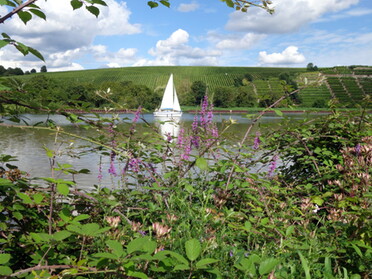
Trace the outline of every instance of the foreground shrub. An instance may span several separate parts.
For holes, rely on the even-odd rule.
[[[111,159],[110,175],[122,176],[125,188],[94,187],[89,193],[80,191],[74,180],[59,179],[55,176],[31,181],[17,167],[12,156],[2,156],[0,172],[1,217],[0,222],[0,273],[3,277],[48,278],[297,278],[365,278],[371,277],[371,196],[369,184],[371,172],[372,142],[368,117],[333,114],[319,121],[312,121],[305,126],[283,129],[271,134],[257,133],[255,138],[241,140],[238,147],[230,147],[228,141],[223,141],[223,133],[231,123],[227,123],[218,130],[212,120],[212,111],[205,98],[201,110],[190,130],[182,129],[177,139],[167,135],[163,138],[156,133],[151,137],[137,135],[135,127],[140,113],[121,131],[116,122],[106,118],[89,122],[104,127],[100,138],[86,140],[102,146],[97,151]],[[46,152],[53,163],[58,159],[52,149]],[[119,160],[125,164],[120,171],[114,163]],[[55,163],[54,172],[67,170]],[[69,171],[75,176],[88,170]]]

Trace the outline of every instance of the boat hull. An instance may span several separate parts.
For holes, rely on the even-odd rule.
[[[180,117],[182,116],[182,112],[178,111],[156,111],[153,113],[155,117],[159,117],[174,118]]]

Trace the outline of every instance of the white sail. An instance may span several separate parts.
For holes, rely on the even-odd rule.
[[[182,113],[177,95],[175,87],[173,83],[173,74],[171,74],[166,87],[164,93],[160,107],[157,111],[154,112],[154,116],[161,117],[161,116],[173,118],[174,117],[181,117]]]
[[[175,87],[174,86],[174,91],[173,106],[173,110],[177,111],[181,111],[180,105],[178,99],[178,98]]]
[[[169,79],[165,90],[164,93],[160,108],[162,110],[172,110],[173,108],[174,90],[173,79],[173,75],[172,73]]]

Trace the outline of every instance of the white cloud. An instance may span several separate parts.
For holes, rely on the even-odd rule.
[[[191,2],[193,3],[182,3],[178,6],[177,10],[181,12],[191,12],[197,10],[199,8],[199,4],[195,2]]]
[[[96,61],[104,63],[109,67],[122,67],[132,65],[137,59],[136,55],[137,53],[137,49],[133,48],[127,48],[129,49],[122,48],[120,49],[116,52],[111,52],[107,50],[105,46],[101,45],[97,46],[95,46],[91,47],[89,53],[93,53],[92,54]]]
[[[205,50],[200,48],[192,47],[188,44],[189,40],[189,34],[185,30],[179,29],[172,33],[170,37],[164,40],[160,40],[156,43],[156,47],[150,49],[149,54],[155,57],[153,60],[142,59],[136,62],[133,66],[156,65],[217,65],[218,58],[221,54],[221,52],[216,50]]]
[[[324,15],[342,10],[348,8],[353,5],[357,4],[360,0],[295,0],[277,0],[274,2],[275,6],[275,13],[271,15],[262,10],[252,9],[246,13],[238,12],[234,12],[230,15],[230,19],[226,25],[226,29],[234,31],[253,32],[270,34],[271,33],[288,33],[296,31],[305,25],[318,19]]]
[[[141,26],[138,24],[133,24],[129,22],[131,13],[128,9],[125,2],[110,0],[106,0],[109,7],[99,6],[101,12],[98,18],[93,15],[83,8],[73,11],[69,1],[40,1],[39,5],[45,13],[47,17],[47,22],[41,19],[36,17],[25,25],[16,17],[6,21],[2,28],[2,32],[7,33],[17,40],[37,49],[43,54],[46,59],[47,65],[51,70],[57,70],[68,65],[73,65],[72,67],[76,68],[71,59],[76,59],[85,55],[91,50],[94,39],[98,36],[125,35],[135,34],[141,32]],[[26,58],[16,56],[23,69],[27,67],[26,62],[29,58],[27,55]],[[7,61],[12,62],[11,57],[2,55],[0,57],[3,65]],[[31,56],[30,57],[37,65],[40,62]],[[118,54],[119,58],[123,56],[122,50],[119,50]],[[12,53],[17,51],[7,47]]]
[[[275,53],[269,54],[268,55],[266,51],[263,51],[259,52],[259,60],[262,64],[269,65],[282,65],[297,64],[305,62],[305,58],[304,55],[298,52],[298,47],[294,46],[290,46],[280,53]]]
[[[355,17],[359,17],[363,16],[372,15],[372,9],[363,9],[357,8],[359,9],[354,9],[346,11],[342,13],[332,15],[320,18],[317,20],[315,21],[318,22],[329,22],[343,19],[348,18]]]
[[[240,49],[248,49],[252,47],[255,44],[266,36],[261,34],[250,33],[246,33],[246,34],[242,36],[239,34],[233,35],[226,39],[224,39],[220,41],[215,46],[219,49],[229,50]]]

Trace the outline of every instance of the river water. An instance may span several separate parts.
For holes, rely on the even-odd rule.
[[[7,154],[17,157],[17,161],[11,164],[18,166],[20,170],[25,171],[30,178],[37,177],[49,177],[52,175],[51,166],[49,158],[46,154],[46,148],[54,150],[58,156],[56,161],[61,164],[69,164],[76,170],[85,169],[89,169],[91,173],[76,175],[74,179],[81,189],[88,189],[95,185],[110,187],[120,186],[121,183],[119,177],[114,177],[108,173],[110,163],[109,156],[102,157],[99,153],[93,152],[86,146],[86,154],[74,154],[74,147],[88,144],[87,142],[75,137],[63,135],[59,135],[56,141],[56,133],[48,130],[24,128],[24,123],[15,126],[13,122],[5,121],[0,125],[0,154]],[[162,135],[170,133],[176,136],[180,128],[189,129],[194,119],[194,114],[184,113],[178,125],[170,123],[160,123],[154,118],[152,114],[142,114],[144,121],[140,119],[136,125],[136,133],[143,134],[152,130],[144,123],[146,122],[157,128]],[[237,123],[231,126],[226,135],[233,143],[241,140],[252,121],[251,119],[242,114],[222,114],[214,116],[214,120],[219,128],[222,129],[225,122],[234,119]],[[285,116],[290,123],[296,124],[296,120],[304,119],[305,115],[301,113],[294,113],[286,114],[282,117],[272,113],[263,116],[252,131],[251,135],[255,135],[255,129],[270,129],[277,128]],[[90,137],[94,138],[99,136],[97,130],[93,129],[83,129],[81,125],[73,125],[63,116],[57,115],[49,116],[58,126],[60,126],[64,131],[84,137]],[[39,122],[45,121],[49,117],[46,115],[36,115],[26,114],[22,116],[28,125],[34,125]],[[118,114],[119,118],[118,125],[127,125],[129,130],[134,114]],[[98,180],[100,165],[102,170],[102,180]],[[59,175],[63,178],[72,177],[56,173],[53,175]],[[89,144],[90,148],[95,145]],[[120,124],[125,122],[130,124]],[[109,117],[112,115],[104,115]]]

